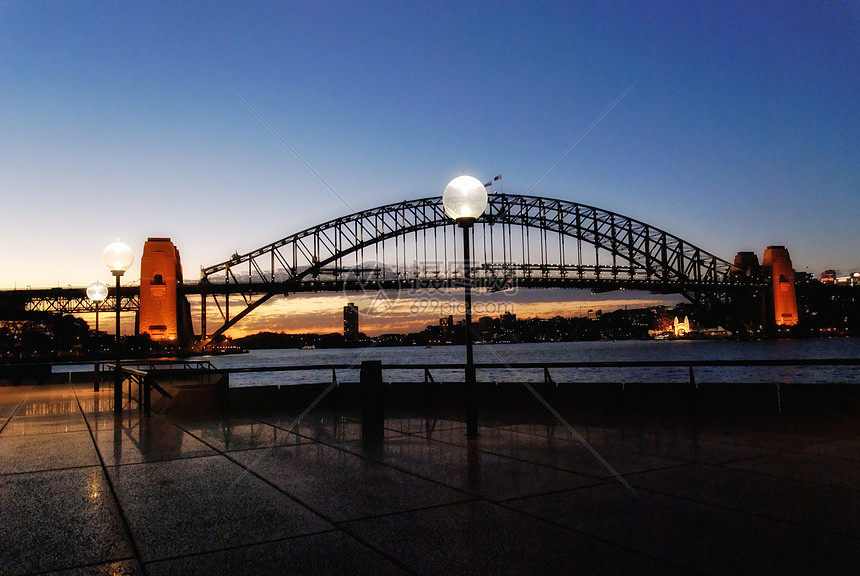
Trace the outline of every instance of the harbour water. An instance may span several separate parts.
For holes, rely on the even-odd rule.
[[[476,345],[475,363],[509,363],[534,362],[669,361],[831,359],[860,358],[860,338],[785,340],[749,342],[683,340],[665,341],[614,341]],[[210,360],[217,368],[229,368],[325,365],[331,364],[355,366],[351,369],[336,370],[338,382],[358,381],[360,363],[365,360],[379,360],[384,364],[463,364],[466,360],[464,346],[428,346],[301,350],[297,349],[253,350],[246,354],[194,358]],[[860,366],[832,366],[716,367],[695,367],[696,382],[755,382],[860,383]],[[689,368],[681,366],[652,368],[554,368],[550,371],[554,382],[689,382]],[[333,373],[329,369],[231,375],[230,386],[271,385],[330,382]],[[543,369],[482,369],[477,372],[477,380],[488,382],[542,382],[544,377]],[[384,370],[385,381],[424,382],[424,370]],[[435,369],[431,373],[435,381],[459,381],[463,378],[462,370]]]

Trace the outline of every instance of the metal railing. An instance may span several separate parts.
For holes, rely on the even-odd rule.
[[[154,371],[145,371],[121,365],[120,370],[121,376],[120,385],[124,387],[127,383],[129,401],[136,401],[140,409],[148,416],[151,414],[151,392],[154,389],[167,398],[172,398],[172,395],[156,382]],[[108,370],[112,372],[115,371],[115,364],[108,364]]]
[[[695,368],[744,367],[781,367],[848,366],[860,366],[860,358],[824,358],[810,359],[797,358],[793,359],[725,360],[655,360],[629,361],[539,362],[506,362],[474,363],[475,370],[511,370],[542,369],[544,373],[544,382],[555,383],[550,369],[597,369],[618,368],[622,369],[673,368],[687,369],[691,385],[696,383]],[[342,364],[325,364],[223,368],[212,368],[212,374],[238,374],[280,372],[331,371],[332,376],[331,382],[337,383],[337,371],[352,370],[358,372],[360,365],[340,363]],[[419,370],[424,372],[424,382],[435,382],[433,371],[465,370],[466,364],[436,363],[409,364],[405,363],[382,364],[383,371],[402,371]]]

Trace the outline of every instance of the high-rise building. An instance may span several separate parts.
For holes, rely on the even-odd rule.
[[[762,263],[762,270],[764,274],[772,279],[773,322],[777,326],[795,326],[798,322],[798,311],[796,298],[794,273],[788,251],[784,246],[769,246],[765,251]]]
[[[343,309],[344,335],[344,339],[347,341],[357,341],[359,338],[359,313],[358,308],[355,304],[350,302]]]

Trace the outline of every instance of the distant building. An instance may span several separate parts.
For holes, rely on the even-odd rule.
[[[344,337],[345,341],[357,341],[359,338],[359,314],[358,307],[353,303],[348,303],[343,309]]]
[[[446,318],[440,318],[439,322],[442,340],[449,340],[451,339],[454,327],[453,315],[450,315]]]
[[[485,316],[479,318],[478,323],[478,327],[482,338],[488,341],[492,339],[494,335],[494,319],[491,317]]]
[[[676,316],[673,323],[673,329],[675,337],[682,337],[692,332],[692,328],[691,323],[688,316],[685,316],[683,322],[679,321],[679,318]]]

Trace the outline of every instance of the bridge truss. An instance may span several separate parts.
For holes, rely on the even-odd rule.
[[[96,303],[88,298],[86,294],[86,288],[59,287],[57,288],[43,288],[9,291],[5,291],[0,299],[4,305],[29,311],[49,312],[59,314],[75,314],[96,312]],[[135,286],[123,286],[120,290],[120,308],[122,312],[138,311],[139,307],[139,288]],[[101,312],[109,312],[115,310],[116,304],[116,292],[114,287],[109,287],[109,293],[106,299],[99,303],[98,307]]]
[[[599,291],[623,288],[681,294],[692,301],[725,298],[734,290],[752,287],[752,282],[727,262],[665,231],[626,216],[574,202],[532,196],[491,194],[485,213],[475,224],[471,247],[473,258],[471,273],[473,286],[496,290],[514,287],[555,287],[588,288]],[[206,342],[220,335],[273,296],[309,291],[434,289],[462,286],[464,268],[461,255],[463,231],[444,213],[441,196],[388,204],[322,223],[242,255],[234,254],[229,260],[203,269],[197,289],[187,286],[185,291],[201,293],[201,329]],[[206,339],[207,301],[211,297],[220,315],[221,325]],[[231,303],[239,299],[239,311],[231,316]]]

